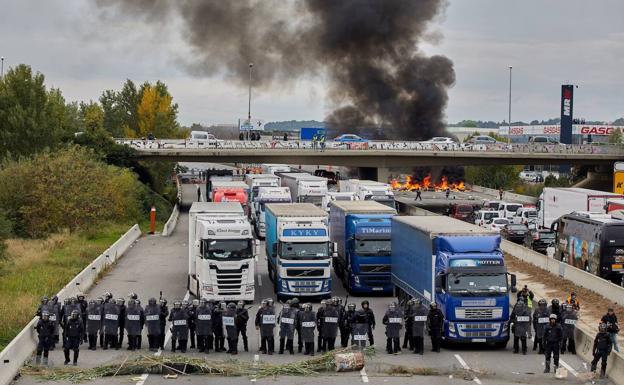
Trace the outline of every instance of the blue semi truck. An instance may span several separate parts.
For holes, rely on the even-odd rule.
[[[336,244],[337,255],[334,260],[334,269],[338,277],[342,279],[344,287],[350,292],[362,294],[371,293],[383,293],[392,294],[394,286],[391,281],[391,219],[396,214],[396,210],[375,201],[367,200],[333,202],[330,211],[330,240]]]
[[[436,302],[445,315],[444,332],[444,339],[451,342],[488,343],[501,347],[505,347],[509,339],[508,323],[509,319],[509,292],[515,292],[516,278],[513,274],[509,282],[504,257],[500,249],[500,236],[496,233],[467,223],[443,216],[405,216],[392,218],[392,279],[399,302],[414,297],[419,297],[427,303]]]
[[[330,242],[327,221],[327,213],[323,210],[310,203],[265,204],[266,237],[265,242],[269,276],[274,285],[274,289],[278,299],[290,297],[317,296],[327,298],[331,298],[331,264],[334,247]]]

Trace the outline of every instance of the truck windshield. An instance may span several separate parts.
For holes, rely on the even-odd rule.
[[[328,242],[302,243],[283,242],[281,245],[280,257],[284,259],[326,259],[329,255],[329,246]]]
[[[505,274],[497,273],[493,274],[473,273],[466,273],[452,272],[448,274],[447,281],[447,286],[448,290],[451,294],[463,296],[495,296],[503,293],[507,294],[507,280]]]
[[[252,241],[249,239],[220,239],[216,240],[204,240],[204,259],[226,260],[239,260],[252,258]]]
[[[320,207],[322,205],[322,201],[323,197],[321,196],[311,196],[307,195],[305,196],[301,196],[300,199],[300,203],[311,203],[315,205]]]
[[[355,239],[355,254],[363,256],[387,256],[391,255],[391,240],[387,239]]]

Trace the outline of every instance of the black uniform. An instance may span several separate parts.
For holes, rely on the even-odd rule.
[[[300,310],[298,314],[298,320],[301,332],[301,337],[305,346],[305,355],[314,355],[314,334],[316,326],[316,315],[314,311],[308,310]]]
[[[349,344],[349,340],[351,336],[352,330],[352,319],[355,313],[355,310],[346,310],[341,318],[340,324],[341,340],[341,346],[345,349]]]
[[[52,347],[54,342],[55,324],[53,321],[48,320],[40,319],[37,324],[35,328],[38,334],[37,354],[37,363],[41,359],[42,353],[44,358],[44,364],[47,364],[47,360],[49,355],[49,351]]]
[[[372,347],[374,344],[374,340],[373,331],[376,325],[376,322],[375,317],[373,312],[370,308],[365,309],[365,313],[367,318],[368,328],[368,335],[369,343]]]
[[[351,320],[352,330],[352,345],[356,345],[360,350],[366,346],[366,341],[368,337],[369,323],[367,314],[365,309],[359,309],[355,311]]]
[[[539,346],[538,354],[544,354],[544,349],[543,338],[545,329],[549,321],[549,317],[550,313],[546,307],[542,308],[538,307],[534,310],[532,319],[535,336],[533,350],[534,352]]]
[[[280,326],[279,331],[279,335],[280,339],[279,344],[279,354],[283,354],[285,348],[291,353],[289,354],[294,354],[293,342],[295,329],[297,310],[292,308],[283,308],[278,318],[278,322]]]
[[[403,345],[402,347],[405,349],[409,347],[410,350],[413,350],[413,346],[412,329],[414,313],[415,306],[409,303],[405,308],[404,312],[405,328],[405,333]]]
[[[124,324],[128,338],[128,350],[132,350],[139,349],[139,345],[138,337],[141,335],[145,319],[144,311],[140,305],[130,304],[126,310],[126,315]]]
[[[323,345],[324,349],[330,351],[335,349],[335,341],[337,336],[338,330],[338,324],[339,318],[338,309],[333,305],[330,304],[325,307],[323,314],[322,323]]]
[[[544,335],[543,340],[545,352],[545,372],[550,371],[550,362],[551,354],[553,357],[553,361],[556,369],[559,365],[559,354],[561,341],[563,337],[563,332],[560,324],[556,324],[553,326],[548,324],[544,331]]]
[[[514,353],[518,353],[520,348],[519,345],[520,341],[522,345],[522,354],[526,354],[527,350],[527,338],[530,334],[531,322],[531,318],[529,310],[526,304],[517,302],[514,307],[510,317],[510,324],[513,324],[512,329],[514,337],[513,349]]]
[[[191,350],[196,348],[196,342],[195,344],[196,338],[195,339],[196,333],[196,315],[197,307],[193,305],[187,307],[187,312],[189,317],[188,321],[189,325],[190,345]]]
[[[258,310],[256,315],[255,324],[257,328],[259,328],[261,336],[261,344],[260,351],[264,353],[268,353],[269,355],[274,353],[274,330],[276,322],[276,318],[273,307],[266,307]]]
[[[564,354],[567,347],[569,353],[576,354],[575,337],[576,321],[577,323],[578,317],[577,312],[572,306],[568,306],[567,310],[562,313],[562,318],[561,322],[563,330],[563,339],[561,345],[561,354]]]
[[[172,332],[171,351],[174,352],[178,349],[183,353],[187,352],[186,351],[188,339],[188,315],[187,311],[183,308],[176,308],[174,307],[171,312],[169,316],[169,321],[172,322],[171,330]]]
[[[121,348],[123,343],[124,337],[125,324],[126,316],[126,305],[124,304],[119,304],[121,305],[117,305],[119,310],[119,325],[118,336],[117,349]]]
[[[169,315],[169,310],[167,305],[166,302],[165,303],[159,304],[160,308],[160,316],[159,314],[160,326],[159,345],[158,347],[162,350],[164,349],[164,345],[166,333],[166,329],[167,319]]]
[[[440,352],[441,343],[444,324],[444,316],[441,310],[437,308],[431,308],[427,317],[427,323],[432,344],[432,351]]]
[[[199,352],[209,353],[209,351],[213,346],[213,339],[212,316],[212,309],[207,305],[203,305],[201,303],[196,312],[196,323],[197,345]]]
[[[103,305],[95,303],[92,303],[88,305],[86,312],[86,333],[84,333],[88,336],[89,350],[96,350],[97,335],[102,332],[102,321]]]
[[[318,334],[317,337],[317,352],[326,351],[325,341],[323,333],[324,322],[324,318],[325,306],[320,306],[316,314],[316,321]]]
[[[607,359],[612,349],[612,342],[609,333],[605,331],[601,331],[596,335],[593,346],[593,355],[594,357],[591,363],[591,371],[595,371],[598,361],[602,358],[601,367],[601,376],[605,375],[607,363]]]
[[[69,353],[70,350],[73,350],[73,364],[76,365],[78,360],[79,352],[79,347],[82,341],[82,337],[84,332],[82,320],[78,317],[76,318],[69,318],[66,322],[64,328],[64,347],[65,364],[68,364],[70,360]]]
[[[104,346],[103,349],[114,348],[119,349],[118,344],[118,335],[120,314],[120,310],[118,306],[113,302],[109,302],[105,304],[104,303],[103,318]]]
[[[391,354],[396,354],[400,349],[400,333],[402,326],[402,321],[403,321],[401,312],[398,309],[392,308],[385,312],[382,322],[386,327],[386,336],[387,338],[386,351]]]
[[[222,316],[223,318],[223,311],[217,303],[213,308],[212,317],[212,325],[214,337],[214,352],[221,352],[225,351],[225,341]]]
[[[146,327],[147,331],[148,343],[150,351],[156,351],[159,346],[161,332],[160,323],[160,314],[161,308],[158,304],[154,303],[149,303],[144,310],[145,322]]]
[[[248,348],[247,325],[249,318],[248,310],[243,307],[241,308],[237,308],[236,311],[235,325],[236,325],[238,335],[240,335],[242,339],[244,349],[247,353]]]
[[[416,306],[413,312],[412,323],[412,332],[411,332],[413,340],[412,344],[414,353],[422,355],[424,354],[424,342],[425,330],[429,312],[426,306],[422,304],[418,305],[420,306]]]
[[[236,325],[235,326],[236,308],[234,307],[228,307],[223,314],[222,318],[226,333],[228,344],[228,348],[227,353],[234,354],[238,353],[237,347],[238,343],[238,333]]]

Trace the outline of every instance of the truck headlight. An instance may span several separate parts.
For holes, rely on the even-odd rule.
[[[248,285],[246,285],[246,292],[252,292],[254,289],[254,285],[252,284]]]
[[[456,329],[455,324],[454,322],[449,322],[449,331],[452,333],[456,333]]]
[[[247,235],[249,234],[249,230],[242,230],[241,233],[241,235]]]
[[[281,280],[281,285],[282,289],[286,291],[287,289],[288,291],[287,282],[285,280]]]
[[[355,275],[357,276],[354,276],[354,282],[356,286],[360,286],[360,281],[359,276]]]
[[[201,289],[207,293],[211,294],[213,293],[213,289],[212,285],[203,285]]]

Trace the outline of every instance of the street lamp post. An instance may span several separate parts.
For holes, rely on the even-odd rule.
[[[253,63],[249,63],[249,85],[248,106],[248,124],[251,125],[251,99],[252,79],[252,73]],[[248,129],[246,136],[249,138],[250,133]]]
[[[4,61],[4,57],[0,57],[0,79],[3,78],[3,71]]]
[[[509,66],[509,95],[508,116],[508,128],[509,126],[508,133],[508,144],[510,144],[511,128],[511,106],[512,86],[512,66]]]

